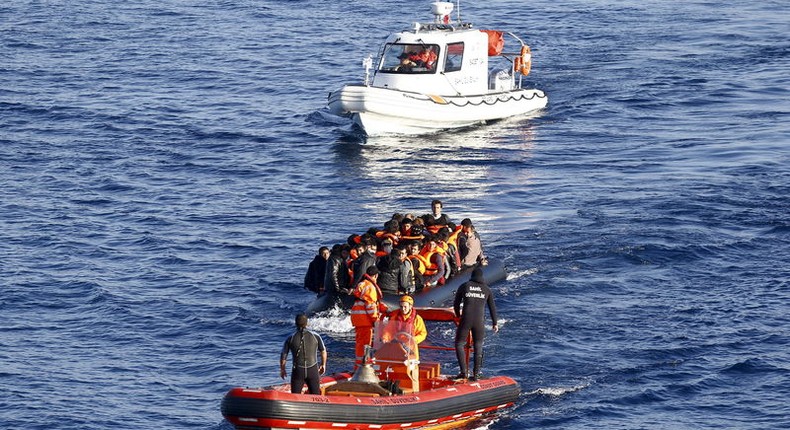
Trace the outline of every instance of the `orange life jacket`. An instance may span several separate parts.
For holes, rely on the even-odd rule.
[[[439,268],[437,264],[433,260],[434,255],[441,252],[438,247],[435,251],[429,251],[425,249],[423,251],[420,255],[427,263],[423,272],[422,273],[427,276],[433,276],[438,272]]]
[[[407,258],[412,261],[412,270],[414,269],[415,261],[417,262],[417,270],[420,274],[424,274],[426,269],[431,263],[423,257],[423,256],[419,254],[414,255],[408,255]]]
[[[457,226],[454,232],[449,236],[448,243],[453,244],[457,249],[458,245],[458,238],[463,228],[463,226],[458,225],[460,226]]]
[[[439,224],[435,225],[427,226],[426,229],[431,233],[435,235],[436,234],[443,228],[446,226],[442,225],[437,225]]]
[[[378,231],[375,236],[382,241],[386,239],[390,239],[392,241],[393,245],[393,246],[397,245],[400,239],[400,232],[396,233],[398,234],[389,233],[386,231]]]

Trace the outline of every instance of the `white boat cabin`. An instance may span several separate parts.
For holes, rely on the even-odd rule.
[[[465,29],[461,31],[434,29],[432,24],[427,30],[397,33],[390,36],[386,41],[380,57],[380,61],[371,85],[375,87],[398,89],[402,91],[425,92],[449,95],[480,94],[488,92],[488,34],[475,29]]]

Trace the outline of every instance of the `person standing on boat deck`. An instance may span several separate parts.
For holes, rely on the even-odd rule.
[[[387,311],[387,307],[381,302],[382,294],[377,284],[378,270],[375,265],[367,268],[366,272],[362,279],[355,287],[353,294],[356,298],[350,312],[351,322],[355,329],[355,352],[356,358],[355,367],[361,364],[367,347],[372,345],[373,335],[373,326],[381,317],[381,315]]]
[[[389,320],[383,331],[381,339],[383,343],[394,341],[402,342],[404,348],[408,348],[407,352],[415,359],[419,361],[419,355],[418,344],[422,342],[427,336],[427,330],[424,321],[413,308],[414,300],[410,295],[403,295],[400,299],[400,309],[393,311],[390,315]],[[400,333],[405,333],[409,335],[411,339],[398,339]]]
[[[327,360],[327,352],[321,336],[307,329],[308,317],[302,313],[295,318],[296,332],[289,336],[284,343],[280,356],[280,377],[285,379],[287,375],[286,368],[287,357],[290,351],[293,358],[293,365],[291,375],[291,393],[301,393],[306,382],[309,394],[320,394],[320,375],[324,374]],[[317,355],[320,351],[321,361],[318,364]]]
[[[348,270],[346,263],[348,253],[342,244],[337,244],[332,247],[329,258],[327,261],[324,280],[325,293],[333,295],[344,294],[350,294],[350,282]]]
[[[455,346],[460,372],[456,379],[467,379],[468,366],[464,349],[471,331],[474,349],[474,364],[473,373],[470,379],[475,380],[481,378],[481,370],[483,358],[483,343],[485,336],[485,308],[487,304],[493,324],[493,330],[496,334],[499,329],[496,308],[492,291],[484,281],[482,269],[478,266],[472,273],[471,280],[461,285],[456,292],[453,306],[455,314],[460,320],[455,339]]]
[[[304,279],[304,288],[319,295],[324,292],[324,282],[327,260],[330,255],[329,247],[322,246],[318,251],[318,253],[310,263]]]
[[[458,236],[458,250],[460,254],[461,262],[461,268],[464,269],[481,265],[487,265],[487,259],[484,254],[480,237],[469,218],[465,218],[461,223],[462,227],[462,231]]]

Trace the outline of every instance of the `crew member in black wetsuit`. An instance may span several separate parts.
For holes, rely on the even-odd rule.
[[[297,331],[286,339],[282,349],[280,359],[280,375],[283,380],[287,375],[285,366],[289,351],[293,357],[293,366],[291,376],[291,393],[301,393],[303,386],[307,383],[309,394],[320,394],[320,375],[324,373],[327,359],[327,353],[322,338],[318,334],[306,329],[308,319],[306,315],[300,313],[295,320]],[[321,356],[320,366],[317,360],[317,354],[320,350]]]
[[[469,379],[476,380],[481,377],[480,373],[483,359],[483,342],[485,335],[485,308],[487,304],[493,324],[493,332],[498,332],[498,322],[493,293],[484,281],[482,269],[478,267],[472,273],[471,280],[461,285],[456,293],[454,303],[454,311],[457,316],[461,316],[455,339],[455,346],[460,372],[456,379],[467,379],[468,366],[464,350],[470,331],[472,333],[474,349],[474,372]]]

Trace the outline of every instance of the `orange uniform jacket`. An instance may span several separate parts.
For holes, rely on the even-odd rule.
[[[365,274],[363,280],[357,284],[353,294],[357,299],[354,303],[351,309],[351,322],[354,327],[364,327],[373,326],[380,316],[380,312],[386,310],[386,306],[380,302],[382,295],[378,286]]]

